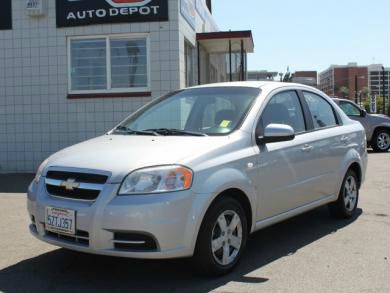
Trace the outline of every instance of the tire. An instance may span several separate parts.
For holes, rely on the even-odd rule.
[[[388,129],[380,129],[375,131],[371,144],[372,147],[375,152],[387,152],[390,148],[390,130]]]
[[[337,201],[329,204],[328,207],[331,215],[336,218],[341,219],[349,219],[355,215],[358,203],[359,195],[359,180],[357,175],[355,171],[349,169],[347,173],[344,178],[342,185]]]
[[[211,205],[204,218],[199,232],[195,252],[193,258],[193,262],[200,273],[213,276],[226,274],[234,269],[238,263],[245,248],[248,234],[247,223],[247,219],[243,208],[239,202],[231,197],[223,197]],[[224,223],[227,224],[226,230],[223,226]],[[233,229],[228,226],[233,225]]]

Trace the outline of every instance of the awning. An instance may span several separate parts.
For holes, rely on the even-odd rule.
[[[254,44],[252,35],[252,31],[228,31],[226,32],[220,32],[198,33],[197,36],[197,41],[210,53],[226,53],[230,51],[240,51],[242,49],[247,53],[254,53]],[[241,48],[241,43],[244,46]]]

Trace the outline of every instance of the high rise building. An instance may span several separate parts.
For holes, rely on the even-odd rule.
[[[332,65],[327,69],[323,71],[319,74],[319,88],[324,92],[330,96],[335,97],[340,97],[345,98],[354,99],[357,93],[361,92],[364,88],[368,86],[368,66],[360,66],[356,63],[350,63],[346,65]]]
[[[383,87],[384,89],[384,93],[385,97],[389,97],[390,79],[390,69],[389,67],[385,68],[383,66],[382,64],[373,64],[368,66],[368,84],[371,96],[372,95],[374,95],[383,97]],[[383,85],[383,72],[384,74],[384,88]]]

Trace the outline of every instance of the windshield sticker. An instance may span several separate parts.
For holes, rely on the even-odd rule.
[[[220,125],[221,128],[228,128],[231,123],[231,121],[229,120],[223,120]]]

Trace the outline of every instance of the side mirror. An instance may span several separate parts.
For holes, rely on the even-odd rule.
[[[361,117],[366,117],[367,115],[367,111],[363,109],[361,109],[360,114]]]
[[[258,138],[258,142],[263,144],[270,143],[278,142],[289,141],[293,140],[295,138],[295,134],[294,130],[291,126],[283,124],[269,124],[264,130],[264,135],[259,137]]]

